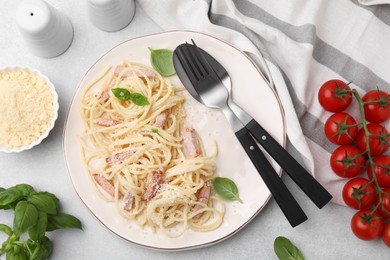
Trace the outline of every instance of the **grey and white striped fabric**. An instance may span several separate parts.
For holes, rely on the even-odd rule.
[[[233,44],[245,51],[257,62],[262,54],[265,59],[277,92],[285,109],[288,141],[287,147],[294,157],[301,161],[334,196],[333,203],[344,204],[341,195],[342,188],[346,180],[338,177],[332,171],[329,164],[330,153],[337,147],[326,140],[323,130],[324,123],[331,114],[322,109],[317,100],[317,92],[322,83],[333,78],[354,82],[350,85],[362,94],[366,91],[378,87],[390,92],[390,5],[379,5],[369,6],[361,5],[358,0],[195,0],[167,0],[163,1],[147,0],[138,0],[142,7],[155,22],[165,30],[182,29],[190,29],[212,34]],[[359,114],[356,102],[347,110],[358,119]]]

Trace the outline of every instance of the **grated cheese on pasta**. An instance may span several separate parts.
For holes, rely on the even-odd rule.
[[[0,72],[0,146],[11,148],[19,147],[30,144],[39,139],[39,137],[45,133],[49,127],[54,113],[54,98],[51,90],[45,79],[35,73],[19,69]]]

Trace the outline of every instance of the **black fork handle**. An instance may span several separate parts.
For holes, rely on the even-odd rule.
[[[322,208],[325,205],[332,199],[332,195],[304,168],[270,135],[263,127],[254,120],[252,120],[245,126],[254,137],[261,145],[275,160],[286,172],[292,179],[305,193],[315,204],[318,208]]]
[[[235,133],[237,137],[247,154],[258,171],[260,175],[275,199],[277,203],[288,220],[292,227],[294,227],[304,222],[307,218],[304,212],[285,185],[263,153],[259,148],[254,140],[245,127]]]

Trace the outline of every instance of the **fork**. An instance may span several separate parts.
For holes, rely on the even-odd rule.
[[[195,45],[186,43],[177,47],[174,52],[174,64],[179,77],[194,98],[208,107],[221,109],[228,120],[236,136],[274,198],[291,225],[294,227],[307,220],[307,217],[284,183],[274,169],[243,124],[227,104],[229,96],[229,92],[222,84],[216,73],[202,55]]]
[[[234,102],[232,98],[232,84],[231,79],[226,69],[221,64],[205,51],[198,47],[198,49],[215,72],[223,84],[227,89],[229,93],[228,101],[228,105],[245,126],[250,133],[268,153],[284,170],[315,204],[318,208],[322,208],[324,206],[331,200],[332,196],[315,178],[284,149],[264,128],[245,111]]]

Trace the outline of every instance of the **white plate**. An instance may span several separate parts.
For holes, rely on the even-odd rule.
[[[211,245],[221,241],[234,234],[242,228],[260,212],[270,197],[270,193],[235,136],[227,121],[220,110],[207,108],[196,101],[187,93],[186,98],[186,103],[185,107],[188,114],[188,118],[198,132],[207,150],[213,140],[217,142],[219,152],[216,160],[217,174],[234,180],[238,187],[240,196],[244,203],[234,202],[226,202],[226,212],[223,223],[218,229],[207,232],[196,232],[189,230],[179,238],[169,238],[160,232],[154,233],[147,228],[142,229],[135,224],[123,219],[117,212],[115,206],[102,200],[96,193],[88,178],[86,171],[82,169],[83,165],[80,146],[76,136],[82,132],[83,124],[80,113],[81,94],[86,85],[94,79],[109,65],[119,64],[126,60],[141,62],[150,66],[150,53],[148,46],[154,49],[165,48],[174,50],[176,46],[192,39],[202,48],[216,58],[227,70],[231,76],[232,80],[234,100],[247,111],[270,132],[279,143],[285,145],[286,135],[283,109],[274,91],[268,86],[261,73],[247,55],[231,45],[214,37],[202,33],[186,31],[172,31],[145,36],[129,40],[115,47],[103,56],[89,69],[79,85],[71,104],[65,124],[63,144],[64,154],[70,176],[76,191],[82,200],[94,215],[108,228],[121,237],[133,243],[149,248],[163,250],[182,250]],[[169,78],[175,86],[183,86],[176,75]],[[280,175],[280,167],[272,160],[273,166]]]

